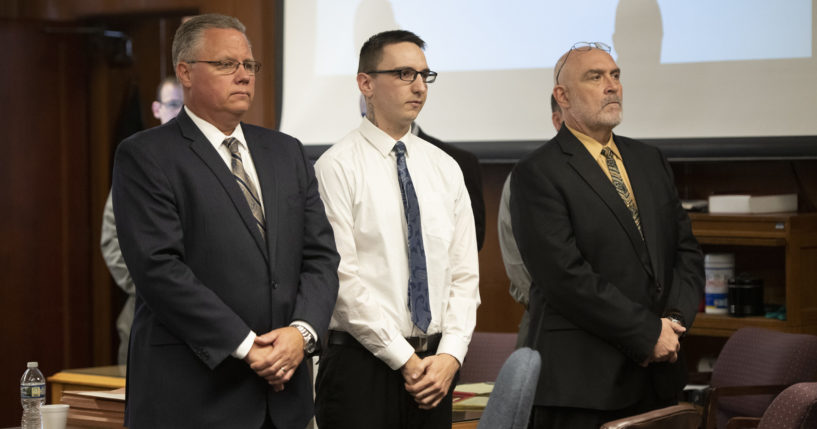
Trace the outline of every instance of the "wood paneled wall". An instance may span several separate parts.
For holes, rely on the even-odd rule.
[[[4,131],[0,163],[0,203],[6,218],[0,225],[0,335],[6,348],[0,357],[0,427],[18,426],[21,410],[16,386],[28,360],[37,360],[46,377],[62,369],[113,364],[118,343],[114,323],[124,297],[111,279],[100,254],[99,245],[102,209],[109,190],[113,153],[124,123],[135,123],[123,119],[134,105],[145,127],[157,125],[150,112],[156,86],[165,75],[173,73],[170,57],[170,43],[182,16],[213,11],[238,17],[246,25],[255,56],[266,65],[257,78],[255,101],[245,120],[268,127],[275,127],[275,1],[259,0],[8,0],[0,3],[0,46],[6,48],[0,74],[2,80],[0,125]],[[101,37],[93,29],[120,31],[132,40],[133,62],[127,63],[112,61],[112,40]],[[136,91],[135,104],[128,97],[130,91]]]
[[[476,331],[485,332],[516,332],[523,313],[524,307],[513,300],[508,292],[510,283],[505,271],[499,246],[497,230],[497,218],[502,187],[507,176],[511,170],[513,164],[482,164],[484,198],[486,209],[486,235],[484,244],[479,254],[480,272],[480,286],[481,304],[478,310]]]
[[[0,79],[5,87],[0,92],[2,138],[0,142],[0,212],[5,216],[0,225],[0,310],[2,317],[0,328],[3,349],[0,358],[0,427],[18,426],[21,413],[18,385],[27,361],[38,361],[44,374],[53,373],[63,368],[90,364],[93,349],[91,307],[92,288],[90,258],[93,246],[88,202],[90,198],[87,93],[85,85],[87,68],[82,55],[82,38],[45,33],[37,24],[4,21],[0,28],[0,46],[4,47],[4,66],[0,68]]]

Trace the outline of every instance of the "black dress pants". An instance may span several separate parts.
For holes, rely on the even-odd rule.
[[[447,395],[436,408],[429,410],[421,410],[413,398],[404,388],[405,381],[400,370],[392,370],[386,364],[359,345],[330,345],[321,356],[316,383],[316,420],[320,429],[397,429],[401,428],[410,429],[450,429],[452,420],[452,393],[458,377],[454,379]],[[417,353],[422,358],[434,353],[433,352]]]

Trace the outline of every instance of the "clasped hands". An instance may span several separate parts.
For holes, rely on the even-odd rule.
[[[244,359],[255,372],[270,383],[277,392],[284,390],[285,383],[289,381],[304,357],[304,339],[300,332],[294,327],[289,326],[273,330],[261,336],[257,336],[248,354]]]
[[[401,369],[407,392],[413,396],[420,409],[429,410],[435,408],[447,394],[454,377],[461,364],[452,355],[444,354],[434,355],[421,359],[414,353]]]
[[[661,318],[662,327],[661,332],[657,342],[654,347],[652,355],[640,365],[644,367],[653,362],[663,362],[667,361],[673,363],[677,361],[680,348],[679,337],[687,330],[682,325],[667,318]]]

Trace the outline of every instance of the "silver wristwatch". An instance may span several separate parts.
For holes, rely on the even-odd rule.
[[[303,326],[299,324],[293,324],[303,337],[304,341],[304,350],[305,354],[310,355],[316,351],[316,343],[315,339],[308,329]]]

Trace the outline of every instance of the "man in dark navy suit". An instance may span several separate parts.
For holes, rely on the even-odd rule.
[[[133,428],[304,428],[313,415],[312,386],[304,356],[315,351],[317,341],[325,335],[337,295],[339,259],[311,165],[300,143],[290,136],[240,122],[252,101],[259,63],[255,61],[243,25],[237,19],[220,15],[199,15],[182,24],[173,39],[173,60],[186,104],[175,120],[128,138],[119,145],[115,161],[113,198],[121,249],[136,286],[136,312],[131,336],[127,384],[127,425]]]

